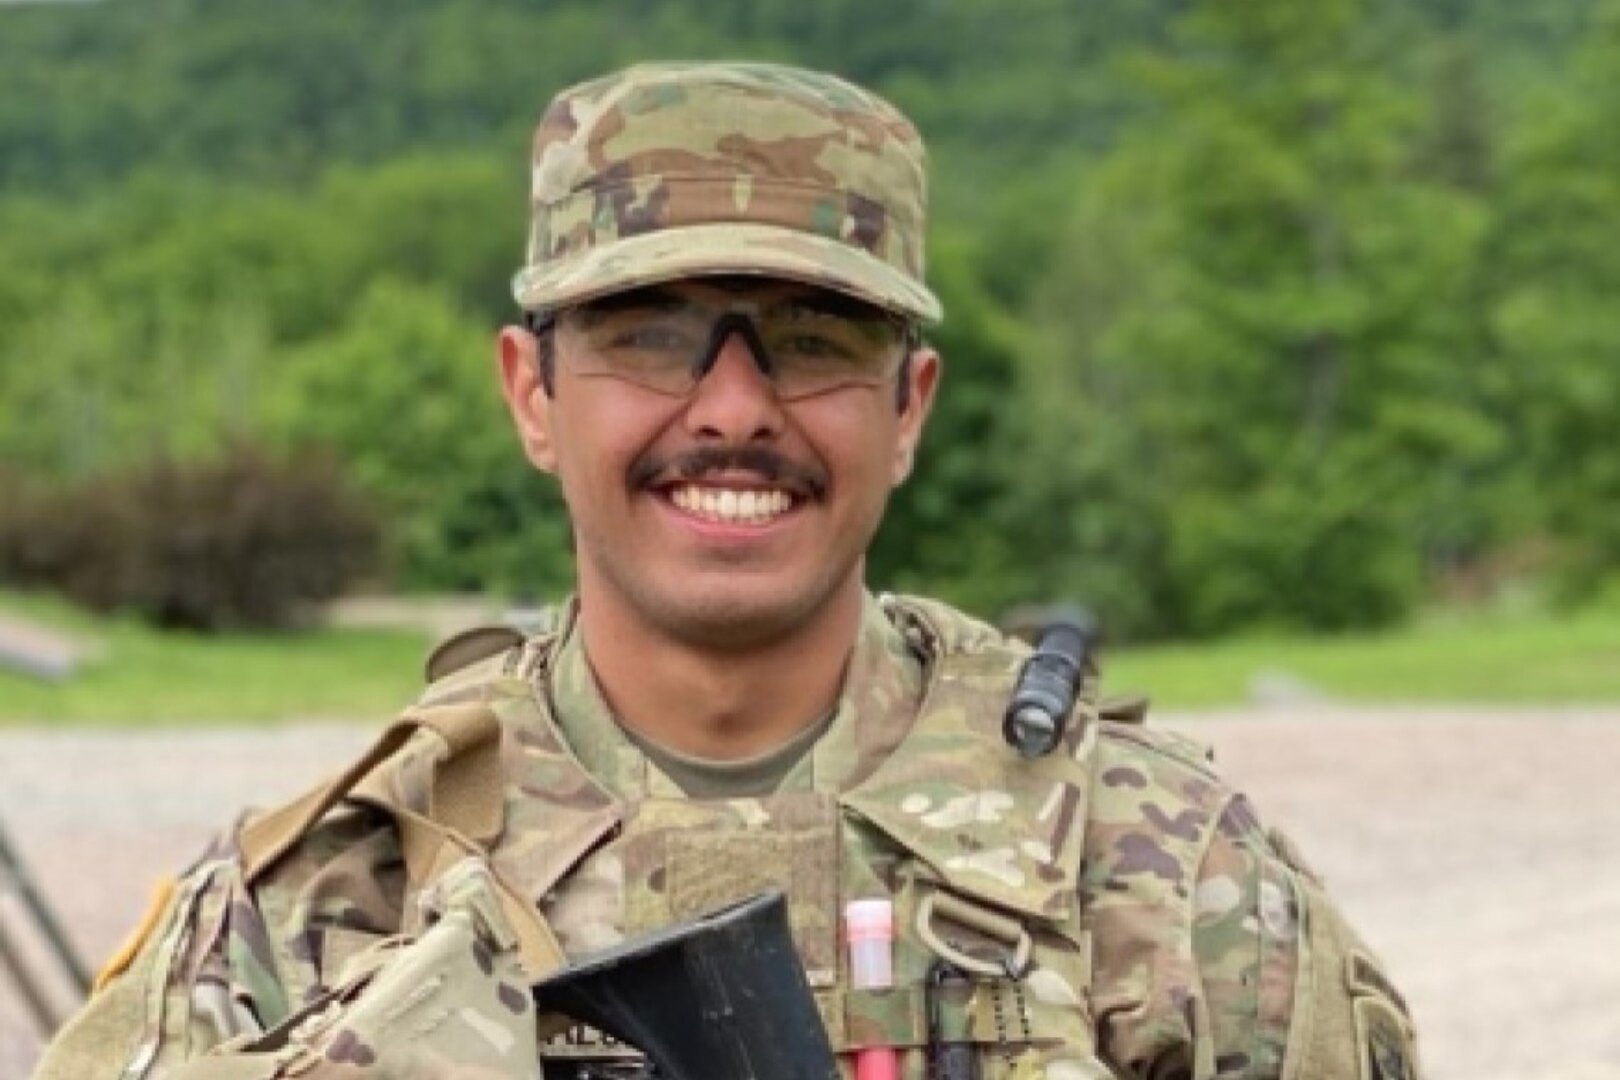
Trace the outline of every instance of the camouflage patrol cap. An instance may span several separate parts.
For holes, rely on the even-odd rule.
[[[534,141],[531,228],[526,266],[514,278],[514,295],[525,309],[555,308],[635,287],[691,276],[757,274],[830,287],[906,315],[931,321],[941,317],[940,303],[924,284],[925,150],[914,126],[889,103],[837,77],[794,68],[756,63],[645,64],[568,89],[556,97],[540,122]]]

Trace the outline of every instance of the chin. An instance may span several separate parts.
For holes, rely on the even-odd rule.
[[[811,605],[802,603],[769,602],[753,597],[721,597],[711,596],[661,612],[664,631],[692,645],[710,649],[742,651],[776,644],[790,637],[805,624]]]
[[[809,588],[777,589],[754,587],[728,588],[719,583],[698,593],[686,592],[680,596],[666,596],[653,603],[640,605],[645,617],[669,636],[700,648],[725,651],[744,651],[772,646],[801,633],[834,608],[844,583],[820,582]],[[756,587],[764,583],[748,582]]]
[[[640,564],[627,554],[614,558],[585,545],[580,562],[580,595],[589,604],[592,597],[655,634],[696,649],[738,653],[769,648],[800,635],[817,633],[829,619],[840,619],[852,602],[858,610],[864,560],[822,559],[805,564],[785,561],[769,566],[706,565],[647,559]]]

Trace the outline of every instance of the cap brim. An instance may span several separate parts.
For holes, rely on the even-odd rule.
[[[937,322],[943,314],[939,300],[924,286],[869,253],[836,240],[804,232],[755,223],[720,223],[684,226],[620,239],[552,263],[528,267],[517,275],[512,286],[518,303],[526,309],[548,309],[575,304],[613,293],[687,277],[721,275],[760,275],[826,287],[927,322]]]

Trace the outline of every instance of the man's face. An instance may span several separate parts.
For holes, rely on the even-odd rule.
[[[502,332],[500,357],[505,394],[531,461],[559,478],[575,531],[580,589],[584,604],[616,605],[622,613],[671,638],[709,648],[743,648],[780,641],[861,590],[863,555],[881,519],[889,492],[907,476],[939,372],[939,359],[928,349],[915,349],[904,367],[897,364],[907,345],[896,336],[885,346],[892,359],[868,379],[826,377],[776,385],[758,366],[747,332],[727,332],[719,339],[712,365],[695,386],[660,386],[636,369],[632,330],[645,310],[747,314],[769,351],[798,349],[799,338],[772,313],[810,309],[860,326],[850,300],[805,286],[764,280],[744,287],[689,281],[626,294],[559,315],[554,328],[554,393],[547,395],[537,375],[535,338],[516,327]],[[896,405],[899,378],[910,380],[903,410]],[[812,371],[812,344],[804,346],[800,374]],[[649,345],[664,348],[664,336],[646,335]]]

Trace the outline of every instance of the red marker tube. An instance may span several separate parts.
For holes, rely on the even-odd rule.
[[[853,989],[885,989],[893,986],[892,946],[894,938],[893,905],[887,898],[851,901],[845,908],[845,928],[850,964],[850,981]],[[892,1045],[861,1048],[855,1052],[855,1080],[896,1080],[898,1073],[898,1054]]]

